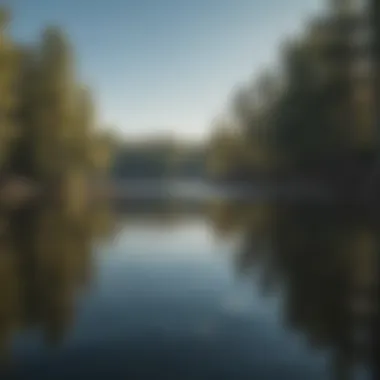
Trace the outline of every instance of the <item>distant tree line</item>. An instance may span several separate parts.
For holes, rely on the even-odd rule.
[[[177,141],[164,136],[159,138],[154,137],[138,142],[123,142],[118,145],[114,153],[114,157],[111,168],[111,177],[117,180],[128,179],[144,179],[151,178],[155,179],[182,178],[199,178],[203,177],[205,172],[206,150],[202,144],[183,141]]]
[[[233,97],[225,116],[218,119],[211,139],[208,160],[208,171],[213,178],[249,180],[263,176],[314,178],[331,183],[335,181],[354,185],[362,175],[368,173],[373,164],[376,152],[376,131],[373,80],[378,69],[370,66],[374,61],[371,48],[371,22],[368,8],[354,9],[350,0],[334,1],[325,13],[310,20],[302,34],[283,44],[281,58],[276,70],[267,69],[261,76],[239,88]]]

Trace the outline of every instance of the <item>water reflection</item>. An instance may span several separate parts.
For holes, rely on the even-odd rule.
[[[234,258],[234,265],[238,273],[248,277],[259,267],[261,271],[261,288],[263,293],[276,292],[281,295],[284,303],[283,320],[286,327],[302,332],[313,347],[330,351],[332,356],[330,373],[333,379],[352,379],[357,368],[364,368],[368,370],[371,366],[371,329],[374,325],[377,257],[379,248],[379,223],[364,216],[344,210],[339,210],[321,206],[305,205],[258,204],[249,206],[230,203],[217,203],[212,206],[210,215],[216,232],[225,236],[240,230],[244,231],[240,248]]]
[[[320,206],[279,204],[271,202],[248,204],[225,202],[194,204],[149,201],[116,203],[111,207],[105,203],[98,202],[79,213],[73,214],[61,203],[45,202],[0,215],[0,336],[1,358],[6,369],[12,364],[12,345],[19,332],[36,330],[43,333],[45,344],[60,348],[77,320],[77,299],[96,277],[100,285],[76,327],[77,335],[66,348],[68,356],[61,356],[64,367],[66,358],[70,356],[70,366],[78,354],[78,361],[87,360],[86,365],[93,369],[92,355],[103,347],[111,348],[123,357],[120,371],[140,371],[148,366],[144,361],[157,364],[162,356],[174,357],[179,348],[162,350],[176,338],[186,360],[196,361],[207,356],[213,364],[220,352],[234,342],[236,350],[228,363],[223,359],[219,369],[215,363],[215,373],[223,373],[223,365],[244,378],[258,370],[253,364],[257,350],[267,333],[251,332],[258,319],[229,319],[219,308],[219,299],[230,293],[248,303],[252,302],[243,288],[237,287],[228,278],[231,266],[240,279],[257,286],[257,276],[263,298],[272,294],[280,296],[283,330],[292,330],[305,337],[310,346],[331,356],[330,367],[331,379],[352,379],[355,366],[370,367],[370,339],[374,318],[376,279],[375,272],[379,243],[377,222],[357,213]],[[182,332],[202,318],[202,313],[209,313],[229,329],[215,328],[216,341],[210,340],[210,346],[200,345],[189,354],[185,348],[196,338],[190,333],[184,337],[174,336],[174,325]],[[100,260],[101,272],[95,275],[91,267],[97,262],[92,256],[97,242],[105,239],[108,243],[106,251],[114,253]],[[190,214],[197,217],[177,231],[171,225],[180,225],[178,217]],[[112,355],[103,354],[102,363],[109,371],[116,370]],[[229,240],[234,234],[237,238],[238,249],[219,244],[222,239]],[[122,230],[119,240],[109,241],[116,225]],[[211,243],[206,226],[218,236],[218,244]],[[152,331],[153,338],[147,344],[146,331]],[[49,357],[42,352],[40,362],[49,362]],[[227,254],[227,261],[219,260],[221,251]],[[206,365],[198,367],[201,375],[208,370]],[[52,370],[59,374],[60,368],[53,363]],[[155,325],[164,326],[164,330],[154,330]],[[120,348],[111,337],[118,336]],[[103,323],[106,316],[113,323]],[[150,357],[142,355],[149,348]],[[158,230],[164,225],[169,227],[164,231]],[[174,315],[182,317],[175,323]],[[273,352],[273,356],[287,354]],[[221,342],[227,342],[225,347],[220,347]],[[283,347],[274,345],[274,351]],[[244,357],[254,356],[245,362]],[[121,214],[116,218],[115,209]],[[136,217],[143,218],[136,224]],[[139,350],[131,340],[138,343]]]
[[[47,344],[58,345],[62,342],[75,317],[75,302],[78,294],[88,286],[92,275],[91,265],[92,245],[93,241],[107,237],[113,224],[113,219],[108,206],[105,202],[98,202],[75,216],[69,213],[67,208],[61,202],[46,202],[33,204],[6,214],[1,213],[2,227],[0,243],[0,334],[1,359],[6,368],[11,364],[11,348],[14,337],[21,331],[36,329],[42,332]]]

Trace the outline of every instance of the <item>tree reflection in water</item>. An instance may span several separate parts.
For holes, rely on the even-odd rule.
[[[36,328],[42,331],[47,342],[53,345],[61,344],[74,316],[76,298],[80,291],[86,288],[91,278],[91,258],[93,241],[108,236],[113,220],[110,210],[105,202],[96,202],[78,214],[72,216],[62,202],[49,202],[45,201],[1,215],[2,223],[0,242],[0,336],[1,358],[5,366],[11,365],[11,343],[16,333],[23,330]]]
[[[374,325],[377,257],[379,248],[379,223],[368,217],[344,210],[339,210],[317,205],[298,205],[262,204],[246,205],[227,203],[219,203],[212,207],[211,218],[216,231],[222,234],[231,234],[237,231],[242,231],[241,246],[235,258],[235,269],[243,275],[250,275],[255,268],[261,267],[262,291],[281,289],[281,295],[284,299],[284,323],[287,327],[303,332],[313,347],[332,351],[331,371],[333,379],[352,379],[356,368],[371,369],[370,350],[372,337],[371,330]]]
[[[370,337],[375,308],[374,297],[376,286],[376,262],[379,246],[378,232],[380,227],[378,222],[356,213],[315,205],[282,205],[269,202],[246,205],[221,202],[213,205],[208,209],[212,225],[220,235],[227,236],[236,232],[242,237],[238,252],[233,258],[236,271],[243,276],[251,276],[259,268],[262,292],[280,291],[284,301],[283,322],[286,327],[303,333],[313,347],[332,352],[331,369],[333,379],[352,379],[355,365],[370,367]],[[75,300],[81,290],[85,289],[91,278],[91,263],[92,241],[108,236],[113,219],[108,206],[99,202],[75,216],[71,215],[62,204],[46,202],[1,215],[0,262],[0,336],[1,358],[5,361],[11,359],[11,343],[17,332],[33,328],[42,330],[48,343],[59,345],[70,327],[75,310]]]

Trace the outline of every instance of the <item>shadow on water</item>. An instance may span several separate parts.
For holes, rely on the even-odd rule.
[[[99,202],[79,215],[72,216],[62,204],[50,202],[36,202],[16,210],[3,212],[1,216],[2,227],[0,242],[0,365],[7,374],[12,368],[12,343],[17,336],[24,331],[40,331],[47,345],[58,346],[63,342],[66,333],[75,318],[75,305],[77,296],[88,286],[92,275],[92,243],[107,236],[112,225],[112,217],[106,204]]]
[[[261,268],[261,289],[263,294],[280,293],[283,300],[283,323],[287,328],[302,332],[306,337],[311,347],[331,352],[330,371],[332,379],[357,379],[358,373],[367,373],[368,377],[375,371],[372,350],[377,330],[377,264],[380,240],[379,235],[380,223],[365,215],[351,212],[347,209],[308,204],[276,204],[268,202],[264,204],[246,205],[221,202],[212,207],[212,218],[216,231],[223,236],[242,230],[243,236],[238,254],[234,258],[234,265],[237,272],[245,277],[251,277],[257,267]]]
[[[100,202],[74,218],[69,216],[62,205],[49,203],[34,204],[1,216],[2,232],[0,243],[0,337],[1,357],[4,371],[12,371],[12,341],[23,331],[42,331],[47,345],[60,346],[75,318],[76,299],[88,287],[92,274],[92,258],[94,241],[109,236],[114,220],[115,211],[133,217],[144,215],[158,216],[159,220],[190,213],[202,214],[217,234],[224,238],[239,233],[239,247],[230,264],[241,278],[251,279],[260,267],[260,287],[263,297],[272,293],[280,294],[282,301],[282,322],[286,328],[303,334],[312,348],[331,353],[330,370],[332,380],[354,379],[354,370],[362,367],[368,372],[371,367],[371,339],[375,316],[376,262],[379,249],[379,223],[364,216],[331,206],[286,204],[267,201],[252,204],[239,202],[216,201],[198,205],[175,202],[115,202],[112,207]],[[165,376],[161,346],[158,339],[146,348],[142,340],[128,346],[124,354],[143,368],[146,364],[139,353],[147,350],[154,366]],[[69,352],[64,360],[80,369],[80,358]],[[201,352],[194,348],[194,352],[183,351],[179,361],[186,361],[186,355],[199,356]],[[86,359],[100,362],[106,354],[92,351],[96,357]],[[198,374],[193,378],[204,378]]]

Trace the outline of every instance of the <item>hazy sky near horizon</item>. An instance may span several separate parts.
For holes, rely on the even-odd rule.
[[[81,77],[94,90],[100,120],[115,127],[127,136],[138,136],[165,131],[191,138],[201,138],[209,132],[211,122],[224,108],[232,90],[237,84],[247,80],[275,61],[280,42],[304,25],[306,18],[321,9],[325,0],[7,0],[13,14],[11,33],[20,41],[37,41],[40,31],[47,25],[58,25],[63,27],[74,45]]]

